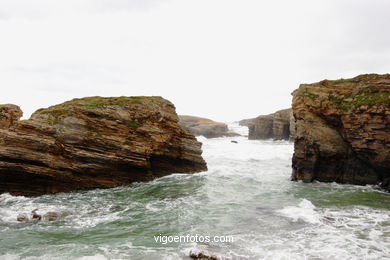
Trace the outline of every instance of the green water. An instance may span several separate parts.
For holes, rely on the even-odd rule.
[[[32,198],[16,197],[6,194],[0,195],[0,259],[189,259],[189,252],[203,252],[227,259],[390,259],[390,195],[372,187],[318,183],[307,184],[290,181],[293,146],[290,142],[253,141],[237,138],[238,144],[231,143],[229,137],[220,139],[204,140],[204,155],[209,167],[208,172],[191,175],[172,175],[150,182],[107,190],[97,190]],[[232,236],[235,241],[226,243],[157,243],[153,237],[161,235],[167,236],[186,235]],[[36,208],[41,212],[56,211],[65,215],[55,222],[21,223],[16,221],[17,213],[29,212]]]

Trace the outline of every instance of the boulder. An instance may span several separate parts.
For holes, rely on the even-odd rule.
[[[291,126],[292,110],[290,109],[283,109],[285,110],[280,110],[272,114],[266,115],[262,115],[252,119],[246,119],[239,121],[239,124],[243,126],[247,126],[249,130],[249,134],[248,137],[250,140],[263,139],[286,140],[290,140],[292,135],[294,126]]]
[[[228,137],[238,136],[240,135],[232,131],[229,131],[228,126],[224,123],[220,122],[216,122],[212,120],[204,118],[199,117],[191,116],[180,115],[179,118],[181,127],[183,128],[192,134],[196,136],[203,136],[207,138]]]
[[[0,107],[11,107],[15,109],[1,109],[0,148],[0,193],[8,192],[14,195],[30,196],[99,188],[110,188],[137,182],[149,181],[159,177],[173,173],[192,173],[206,170],[207,166],[202,157],[201,143],[192,135],[180,128],[174,104],[160,97],[117,97],[113,98],[89,97],[69,101],[65,103],[36,111],[29,120],[16,121],[20,118],[21,112],[16,106],[5,105]]]
[[[362,185],[369,184],[380,184],[384,188],[390,190],[390,75],[367,74],[369,75],[361,75],[351,79],[327,80],[312,84],[303,84],[293,92],[293,112],[296,123],[296,128],[294,148],[292,179],[308,182],[315,180],[329,182],[349,183]]]

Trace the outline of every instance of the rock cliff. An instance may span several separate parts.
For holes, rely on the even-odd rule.
[[[327,182],[333,182],[359,184],[376,184],[381,183],[382,187],[390,190],[390,75],[368,74],[370,75],[361,75],[351,79],[327,80],[312,84],[302,84],[293,94],[293,111],[296,121],[295,150],[293,158],[293,168],[292,179],[308,182],[315,180]]]
[[[292,115],[292,109],[283,109],[285,110],[280,110],[272,114],[266,115],[262,115],[252,119],[245,119],[240,121],[239,124],[243,126],[247,126],[249,130],[248,138],[252,140],[259,139],[287,140],[291,139],[294,132],[294,127],[291,127],[294,121]]]
[[[201,143],[179,126],[174,104],[160,97],[121,97],[115,98],[87,97],[89,98],[75,99],[49,108],[36,111],[29,120],[18,121],[22,114],[18,106],[8,105],[0,106],[0,193],[8,192],[15,195],[25,195],[30,196],[87,189],[116,187],[134,182],[148,181],[172,173],[192,173],[206,170],[207,166],[201,155]]]
[[[189,132],[196,136],[200,136],[201,135],[207,138],[214,138],[228,136],[237,136],[240,135],[234,132],[228,130],[228,126],[224,123],[218,122],[208,119],[199,117],[191,116],[179,115],[181,127],[185,129]]]

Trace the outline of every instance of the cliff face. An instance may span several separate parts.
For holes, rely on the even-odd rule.
[[[99,188],[109,188],[141,181],[148,181],[172,173],[192,173],[206,170],[207,166],[201,155],[201,145],[192,135],[181,129],[173,104],[160,97],[126,97],[112,98],[90,97],[70,101],[45,109],[41,109],[34,113],[29,120],[16,121],[21,117],[21,110],[15,106],[5,105],[0,111],[0,193],[9,192],[16,195],[33,195]]]
[[[292,179],[308,182],[315,180],[330,182],[350,183],[355,184],[374,184],[381,183],[382,187],[390,190],[390,74],[382,75],[371,74],[356,77],[352,79],[331,81],[326,80],[313,84],[302,84],[293,94],[293,111],[296,121],[296,127],[295,150],[293,158],[293,170]]]
[[[228,136],[237,136],[240,135],[234,132],[229,131],[228,127],[225,123],[217,122],[209,119],[192,116],[179,115],[181,127],[196,136],[203,136],[207,138],[214,138]]]
[[[243,126],[247,126],[249,130],[248,138],[251,140],[260,139],[271,139],[280,140],[288,140],[292,138],[293,130],[294,128],[290,129],[290,125],[292,120],[292,109],[283,109],[285,110],[280,110],[272,114],[266,115],[262,115],[256,118],[250,119],[245,119],[240,121],[239,124]]]

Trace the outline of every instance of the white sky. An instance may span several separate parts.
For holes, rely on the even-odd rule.
[[[13,103],[21,106],[27,117],[38,108],[50,106],[77,97],[99,95],[104,96],[160,95],[174,102],[179,114],[199,115],[220,121],[232,121],[273,112],[291,106],[291,92],[301,84],[328,79],[348,78],[364,73],[390,73],[390,1],[386,0],[224,0],[113,0],[0,0],[0,103]]]

